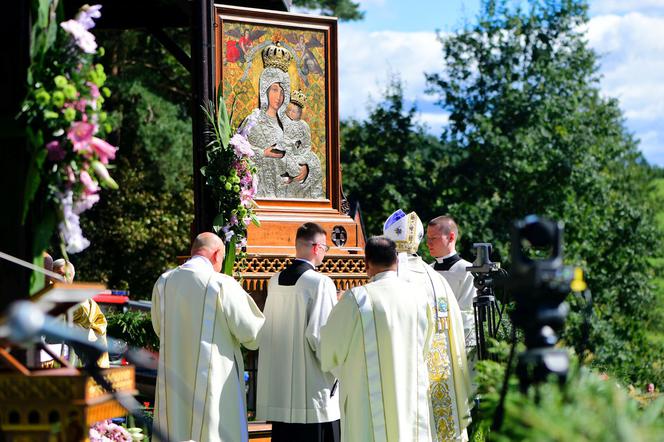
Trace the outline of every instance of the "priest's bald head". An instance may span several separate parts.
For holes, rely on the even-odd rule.
[[[375,275],[387,271],[397,271],[397,250],[395,242],[384,236],[375,236],[368,239],[365,246],[365,263],[367,275],[371,278]]]
[[[225,253],[225,247],[223,241],[215,234],[211,232],[203,232],[196,237],[192,244],[191,251],[191,256],[202,256],[210,260],[216,272],[220,272],[222,266]]]

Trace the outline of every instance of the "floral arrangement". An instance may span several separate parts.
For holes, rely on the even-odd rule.
[[[115,158],[117,148],[103,140],[112,129],[101,106],[111,93],[105,85],[106,77],[103,66],[95,62],[95,55],[103,55],[103,48],[98,49],[94,36],[89,30],[95,26],[94,20],[101,16],[101,5],[84,5],[74,19],[60,22],[57,18],[57,0],[37,0],[37,19],[33,41],[32,62],[28,76],[28,93],[21,112],[27,121],[28,135],[32,151],[32,159],[26,186],[23,222],[31,208],[39,207],[32,214],[41,217],[35,236],[35,257],[46,247],[57,223],[64,254],[80,252],[90,244],[83,234],[79,222],[79,215],[99,201],[100,187],[117,189],[118,185],[111,177],[108,171],[109,162]]]
[[[109,420],[100,421],[91,426],[89,432],[89,436],[90,442],[130,442],[147,440],[141,428],[126,428],[113,422],[110,418]]]
[[[247,134],[250,128],[246,127],[231,137],[231,123],[232,115],[229,117],[223,97],[219,95],[217,107],[211,101],[203,108],[208,121],[208,133],[209,139],[207,155],[208,164],[201,169],[201,173],[205,176],[207,185],[211,188],[213,197],[218,205],[218,212],[213,222],[213,228],[222,238],[226,244],[226,255],[223,267],[223,273],[231,275],[236,258],[244,253],[242,249],[246,244],[247,227],[250,223],[259,224],[254,212],[257,183],[254,177],[256,169],[251,159],[254,153],[247,139]]]

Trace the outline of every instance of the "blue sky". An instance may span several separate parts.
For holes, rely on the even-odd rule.
[[[391,75],[397,75],[404,83],[405,99],[417,104],[419,121],[426,124],[432,133],[439,135],[448,118],[424,91],[426,86],[423,72],[439,72],[444,68],[440,48],[434,32],[452,33],[466,22],[475,20],[481,0],[360,0],[361,8],[366,13],[364,21],[339,24],[340,113],[342,118],[365,118],[372,100],[379,100]],[[618,99],[624,114],[626,127],[641,141],[640,147],[649,162],[664,166],[664,0],[590,0],[590,19],[586,31],[589,44],[600,54],[601,89],[605,96]]]

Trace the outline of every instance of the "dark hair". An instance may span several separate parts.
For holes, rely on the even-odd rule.
[[[368,239],[365,248],[365,259],[366,261],[378,266],[387,267],[394,265],[397,261],[397,251],[395,242],[384,236],[375,236]]]
[[[296,241],[302,241],[311,242],[316,240],[316,236],[320,234],[326,235],[326,232],[323,227],[316,223],[311,222],[307,222],[298,228],[296,235]]]

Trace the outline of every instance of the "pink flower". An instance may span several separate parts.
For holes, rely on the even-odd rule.
[[[243,136],[239,134],[235,134],[230,140],[230,144],[234,147],[235,153],[237,157],[247,156],[248,157],[253,157],[254,153],[248,140]]]
[[[111,145],[107,142],[103,140],[96,137],[92,137],[91,142],[92,148],[97,154],[100,160],[104,164],[108,164],[109,159],[114,159],[116,152],[118,148]]]
[[[253,190],[251,189],[242,189],[240,194],[240,198],[241,204],[245,207],[249,207],[253,201],[253,198],[255,194]]]
[[[77,22],[81,24],[84,29],[88,30],[94,27],[95,25],[93,18],[100,18],[101,16],[100,10],[102,6],[98,4],[91,6],[86,4],[81,8],[79,12],[75,18]]]
[[[82,151],[86,151],[89,149],[89,145],[91,141],[94,130],[94,124],[81,121],[73,123],[67,134],[67,138],[71,141],[75,152]]]
[[[247,173],[241,178],[240,183],[242,186],[246,186],[251,184],[252,177],[250,173]]]
[[[77,100],[79,101],[74,102],[74,105],[75,109],[81,112],[85,112],[86,107],[87,103],[87,100],[83,99]]]
[[[84,170],[80,172],[79,177],[82,184],[84,185],[86,194],[93,194],[99,192],[99,187],[97,183],[93,181],[91,177],[87,171]]]
[[[86,84],[90,87],[90,93],[92,98],[95,99],[99,97],[100,95],[99,87],[95,84],[91,82],[87,82]]]
[[[92,54],[96,53],[97,45],[94,35],[89,32],[82,24],[75,20],[69,20],[59,24],[67,33],[71,34],[79,48],[86,53]]]
[[[67,175],[67,179],[70,184],[74,184],[76,181],[76,177],[74,172],[70,165],[65,168],[65,170]]]
[[[59,141],[54,140],[46,144],[46,148],[48,152],[47,156],[49,160],[55,162],[63,160],[65,156],[65,151],[61,146]]]

